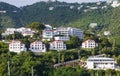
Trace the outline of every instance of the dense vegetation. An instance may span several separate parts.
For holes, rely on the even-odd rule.
[[[17,27],[21,26],[20,18],[21,16],[20,12],[21,10],[20,9],[16,7],[6,3],[0,2],[0,11],[6,11],[6,13],[4,13],[0,12],[0,29],[6,28],[9,27]]]
[[[53,66],[55,63],[68,61],[70,60],[77,59],[78,57],[78,51],[77,49],[64,51],[59,52],[53,51],[48,52],[46,53],[42,53],[39,55],[33,55],[35,54],[29,51],[25,52],[20,52],[22,53],[18,54],[12,52],[10,53],[7,48],[8,46],[4,43],[0,42],[0,67],[1,65],[0,70],[0,76],[8,76],[8,73],[9,71],[11,75],[12,76],[31,76],[32,74],[32,72],[34,76],[111,76],[109,75],[114,76],[118,76],[120,75],[120,71],[110,70],[112,69],[104,70],[88,70],[82,67],[78,66],[63,66],[58,68],[54,68]],[[79,55],[82,57],[85,57],[91,55],[89,52],[91,51],[89,51],[81,50]],[[118,58],[119,61],[118,61],[120,64],[120,55]],[[10,72],[9,70],[8,67],[9,66],[10,68]],[[32,71],[33,69],[33,72]]]

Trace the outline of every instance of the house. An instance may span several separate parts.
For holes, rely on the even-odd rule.
[[[57,35],[70,36],[77,36],[79,39],[83,39],[84,37],[83,31],[79,29],[70,27],[61,27],[57,28],[54,32],[55,34],[53,35]]]
[[[92,10],[98,9],[98,7],[90,7],[91,11]]]
[[[16,30],[15,28],[7,28],[5,32],[6,35],[14,34]]]
[[[115,8],[116,7],[120,6],[120,4],[118,0],[113,0],[113,3],[110,5]]]
[[[28,36],[33,37],[34,33],[35,32],[29,31],[24,31],[20,33],[24,36]]]
[[[80,39],[83,39],[84,37],[83,31],[80,29],[69,27],[68,28],[70,37],[71,36],[76,36]]]
[[[52,26],[51,25],[47,25],[46,23],[45,28],[46,29],[51,29],[52,31]]]
[[[87,69],[91,69],[96,70],[100,69],[104,70],[109,69],[115,69],[116,67],[116,61],[112,58],[103,57],[99,57],[93,56],[95,57],[89,57],[87,60],[87,66],[86,64]]]
[[[85,41],[82,43],[82,48],[93,48],[98,47],[98,44],[93,40],[89,39]]]
[[[22,51],[26,51],[26,49],[25,44],[20,41],[16,40],[14,40],[10,42],[9,47],[9,51],[12,52],[20,53]]]
[[[33,52],[46,52],[46,48],[44,43],[43,45],[43,42],[39,41],[34,41],[36,42],[32,42],[30,45],[29,51],[30,50]]]
[[[3,36],[13,34],[16,32],[19,32],[20,33],[24,36],[26,36],[30,35],[32,37],[34,35],[35,31],[29,28],[22,27],[20,28],[7,28],[4,34],[3,32],[2,35],[5,35]]]
[[[0,10],[0,13],[6,13],[8,11],[4,10]]]
[[[21,27],[21,28],[16,29],[16,31],[20,33],[24,36],[28,36],[32,37],[34,35],[35,31],[30,28]]]
[[[90,23],[89,27],[92,28],[98,27],[96,26],[99,24],[96,23]]]
[[[55,30],[56,34],[54,35],[58,35],[69,36],[69,29],[66,27],[60,27]]]
[[[68,36],[56,36],[55,35],[54,40],[66,41],[69,41],[70,39],[70,37]]]
[[[110,31],[104,31],[104,35],[107,35],[105,36],[110,35]]]
[[[53,30],[45,29],[44,31],[43,29],[42,36],[42,40],[45,41],[45,40],[50,41],[53,37]]]
[[[67,48],[66,49],[66,44],[63,43],[65,42],[58,40],[51,42],[50,45],[50,50],[55,50],[59,51],[62,50],[66,50]]]
[[[50,12],[51,11],[54,10],[54,7],[49,7]]]

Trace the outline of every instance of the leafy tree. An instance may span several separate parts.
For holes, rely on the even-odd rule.
[[[42,24],[38,22],[33,22],[29,25],[27,26],[30,27],[30,28],[35,30],[38,31],[38,32],[43,30],[44,28],[45,30],[45,25]]]
[[[17,32],[15,32],[15,33],[7,36],[6,38],[9,39],[23,39],[23,35],[21,33]]]
[[[81,42],[79,38],[76,36],[71,36],[70,40],[65,42],[67,43],[66,44],[68,49],[80,47]]]

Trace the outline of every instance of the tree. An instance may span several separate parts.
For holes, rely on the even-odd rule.
[[[40,32],[45,29],[45,25],[42,24],[38,22],[34,22],[29,25],[28,26],[28,27],[37,31],[38,32]]]
[[[120,36],[114,36],[109,39],[109,40],[111,44],[113,44],[114,47],[120,47],[120,39],[119,41],[120,37]]]
[[[120,67],[120,54],[117,58],[117,62]]]
[[[100,41],[100,45],[103,47],[111,47],[111,45],[108,39],[104,38],[101,38]]]
[[[80,47],[81,42],[79,38],[76,36],[71,36],[70,39],[70,41],[66,41],[67,48],[70,49]]]
[[[95,71],[92,69],[89,70],[90,76],[95,76],[95,72],[94,74]]]
[[[18,32],[13,33],[15,34],[11,34],[6,37],[8,39],[23,39],[24,38],[22,34]]]
[[[22,41],[25,45],[27,49],[28,51],[30,47],[30,40],[29,42],[28,38],[24,38]]]
[[[111,72],[112,70],[111,69],[107,69],[105,72],[105,75],[108,76],[112,76]]]
[[[36,36],[41,38],[42,36],[42,30],[46,29],[45,28],[45,25],[42,24],[38,22],[34,22],[29,25],[27,26],[30,28],[35,30],[36,32],[34,36]]]

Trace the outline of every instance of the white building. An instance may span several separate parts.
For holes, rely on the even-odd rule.
[[[98,9],[98,7],[90,7],[91,11],[92,10]]]
[[[112,7],[116,7],[120,6],[120,2],[119,4],[118,0],[114,0],[112,4],[111,5]]]
[[[45,25],[45,29],[51,29],[52,31],[52,26],[50,25]]]
[[[66,41],[69,41],[70,39],[70,37],[68,36],[56,36],[55,35],[54,40]]]
[[[28,36],[33,37],[34,33],[35,32],[29,31],[25,31],[20,33],[24,36]]]
[[[62,50],[66,50],[67,48],[66,49],[66,44],[64,44],[64,42],[59,40],[58,41],[54,41],[50,43],[50,50],[55,50],[59,51]]]
[[[46,52],[46,48],[44,43],[43,45],[43,42],[39,41],[36,41],[32,43],[31,42],[29,50],[31,50],[33,52]]]
[[[69,29],[66,27],[60,27],[55,30],[56,34],[54,35],[58,35],[69,36]]]
[[[15,28],[7,28],[5,32],[6,35],[14,34],[16,30]]]
[[[57,35],[70,36],[71,35],[72,36],[76,36],[80,39],[83,39],[84,38],[83,31],[79,29],[70,27],[60,27],[55,30],[55,34],[53,35]]]
[[[35,31],[30,28],[21,27],[21,28],[16,29],[16,31],[20,33],[24,36],[28,36],[32,37],[34,35]]]
[[[41,40],[46,41],[44,40],[50,41],[53,37],[53,30],[51,30],[47,29],[48,30],[44,29],[46,30],[43,30],[42,34],[42,38],[44,39]]]
[[[104,31],[104,35],[107,35],[105,36],[110,35],[110,31]]]
[[[0,10],[0,13],[6,13],[8,11],[4,10]]]
[[[75,6],[70,6],[70,9],[74,9]]]
[[[87,66],[86,64],[87,69],[95,69],[93,70],[100,69],[104,70],[109,69],[115,69],[116,67],[116,62],[113,58],[101,57],[91,57],[87,59]]]
[[[19,32],[20,33],[24,36],[26,36],[30,35],[32,37],[34,35],[35,31],[29,28],[22,27],[20,28],[7,28],[4,34],[3,32],[3,35],[8,35],[16,33],[14,32]]]
[[[92,28],[98,27],[96,26],[99,24],[96,23],[90,23],[89,27]]]
[[[49,7],[50,12],[51,11],[54,10],[54,7]]]
[[[69,33],[69,35],[73,36],[77,36],[79,39],[83,39],[84,37],[83,31],[80,29],[68,27]]]
[[[26,51],[25,43],[24,45],[21,41],[15,40],[11,41],[11,43],[9,45],[9,51],[12,52],[20,53],[22,51]]]
[[[82,48],[94,48],[98,46],[98,44],[93,40],[89,39],[85,41],[82,43]]]

